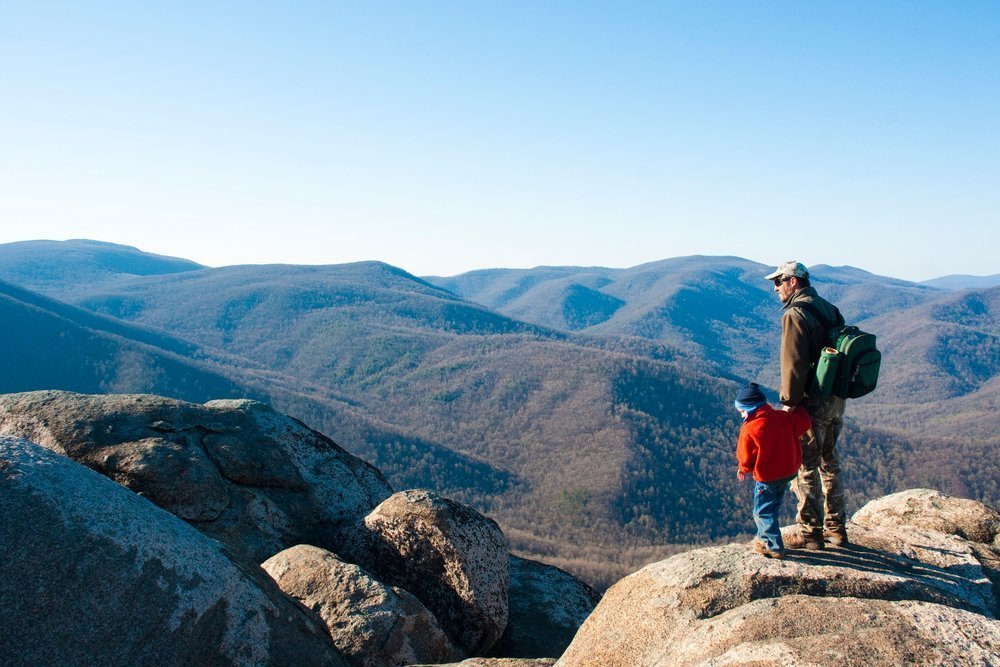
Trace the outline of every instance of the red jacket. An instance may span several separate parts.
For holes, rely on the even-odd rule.
[[[802,406],[797,406],[791,411],[776,410],[766,403],[751,414],[741,427],[737,447],[737,455],[740,472],[753,474],[754,479],[761,482],[773,482],[788,479],[795,476],[801,464],[802,458],[800,439],[812,426],[810,418]]]

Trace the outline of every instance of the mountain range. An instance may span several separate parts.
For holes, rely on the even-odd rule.
[[[260,398],[314,426],[387,473],[396,488],[425,487],[473,505],[499,520],[516,551],[549,560],[601,585],[672,545],[709,542],[749,532],[749,490],[735,480],[734,440],[739,423],[731,398],[746,379],[772,387],[777,376],[780,306],[764,276],[771,268],[736,257],[681,257],[626,269],[571,267],[477,271],[452,277],[419,277],[379,262],[324,266],[267,265],[212,268],[115,244],[78,240],[65,242],[35,241],[0,245],[0,306],[4,321],[0,392],[63,388],[83,392],[149,392],[195,401],[238,396]],[[946,289],[872,274],[849,267],[811,266],[816,289],[839,306],[849,320],[876,334],[885,358],[878,391],[850,404],[842,447],[850,504],[855,508],[871,498],[914,486],[930,486],[996,506],[1000,497],[994,463],[1000,438],[996,433],[1000,367],[1000,288]]]

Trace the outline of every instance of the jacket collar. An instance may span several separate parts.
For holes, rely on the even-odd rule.
[[[765,412],[774,411],[770,404],[766,403],[760,407],[755,410],[750,414],[748,416],[745,421],[748,422],[752,421],[757,418],[762,417]]]
[[[794,305],[797,300],[800,300],[805,297],[817,297],[818,293],[813,286],[809,286],[794,293],[787,301],[782,304],[782,308],[786,309]]]

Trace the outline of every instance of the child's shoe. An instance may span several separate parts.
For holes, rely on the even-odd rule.
[[[751,545],[752,550],[768,558],[780,559],[784,559],[784,553],[781,551],[770,550],[761,540],[755,538]]]

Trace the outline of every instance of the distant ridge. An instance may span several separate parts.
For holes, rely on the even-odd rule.
[[[774,267],[731,256],[693,256],[667,259],[623,269],[592,267],[540,267],[533,269],[475,271],[448,278],[427,278],[434,284],[510,317],[559,330],[602,336],[632,336],[664,343],[697,356],[723,376],[729,373],[766,382],[777,371],[767,365],[776,363],[774,342],[780,334],[780,305],[769,282],[763,279]],[[915,306],[941,295],[938,290],[911,282],[877,275],[850,266],[817,265],[811,268],[813,281],[822,295],[832,300],[853,323],[893,310]]]
[[[12,283],[41,291],[56,289],[80,280],[93,284],[130,276],[148,276],[172,274],[199,270],[205,267],[193,261],[145,252],[130,246],[83,239],[65,241],[37,240],[0,244],[0,277]]]
[[[90,239],[49,240],[37,239],[0,244],[0,271],[8,281],[27,286],[43,281],[59,282],[78,272],[92,282],[99,276],[138,276],[161,275],[210,268],[191,260],[148,252],[133,246]],[[527,269],[516,269],[499,267],[474,270],[449,276],[433,275],[418,277],[400,268],[378,261],[320,265],[338,266],[382,264],[398,274],[466,296],[484,289],[499,280],[519,279],[528,276],[547,279],[585,274],[602,275],[653,271],[745,263],[752,264],[770,271],[773,267],[730,255],[692,255],[656,260],[629,267],[615,268],[603,266],[543,265]],[[855,267],[818,264],[809,267],[817,275],[824,275],[827,282],[853,282],[871,279],[943,289],[982,289],[1000,285],[1000,274],[985,275],[953,274],[918,282],[913,282],[872,273]],[[40,254],[52,260],[46,267],[32,263]],[[303,265],[262,262],[244,266],[299,266]]]
[[[985,289],[1000,286],[1000,274],[995,274],[984,276],[980,276],[961,274],[954,274],[921,282],[921,284],[941,289],[955,290],[968,289]]]

